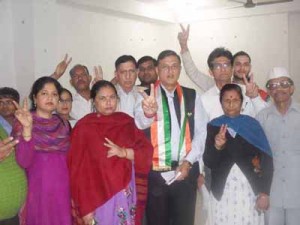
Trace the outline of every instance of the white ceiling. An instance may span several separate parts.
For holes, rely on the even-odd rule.
[[[210,20],[218,19],[267,14],[271,14],[300,11],[300,0],[294,0],[291,2],[281,3],[266,5],[258,5],[253,8],[245,8],[244,4],[248,0],[57,0],[58,3],[88,10],[123,17],[127,17],[140,20],[148,20],[163,23],[169,23],[188,22]],[[283,1],[281,0],[253,0],[253,3],[271,1]]]

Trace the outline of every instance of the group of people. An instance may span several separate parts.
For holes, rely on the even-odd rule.
[[[24,224],[29,225],[110,224],[185,225],[194,225],[197,188],[201,189],[208,214],[207,225],[263,225],[293,225],[298,223],[300,215],[300,192],[296,190],[300,182],[297,175],[300,159],[300,145],[296,130],[300,123],[300,105],[292,99],[294,84],[289,72],[283,67],[274,67],[269,73],[265,91],[259,88],[254,81],[251,71],[251,57],[242,50],[234,55],[227,48],[215,48],[208,57],[209,76],[197,69],[188,48],[189,28],[181,27],[178,37],[182,56],[171,50],[163,50],[156,58],[145,56],[137,61],[130,55],[122,55],[115,61],[115,80],[104,81],[101,67],[94,67],[95,79],[91,76],[86,66],[77,63],[70,71],[70,82],[76,92],[74,96],[57,81],[65,72],[72,59],[67,56],[59,63],[51,76],[41,77],[34,82],[29,96],[31,104],[30,108],[27,98],[21,105],[18,91],[7,87],[0,88],[0,225]],[[181,63],[190,78],[204,91],[201,95],[193,89],[181,86],[178,81],[182,69]],[[142,83],[135,87],[137,76]]]

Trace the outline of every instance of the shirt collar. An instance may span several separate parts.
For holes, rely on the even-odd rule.
[[[136,86],[133,86],[132,90],[129,92],[128,93],[124,91],[122,87],[118,84],[116,86],[117,91],[119,95],[128,95],[132,93],[136,90]]]
[[[82,101],[83,100],[87,102],[90,102],[91,100],[92,99],[87,100],[83,97],[77,92],[76,92],[74,96],[74,99],[78,99]]]
[[[165,92],[167,97],[171,97],[174,98],[174,93],[176,89],[176,86],[173,91],[169,92],[162,84],[160,84],[163,89]]]
[[[291,103],[287,112],[288,113],[292,111],[295,111],[300,113],[300,106],[292,97]],[[275,103],[273,103],[270,108],[270,113],[275,113],[273,114],[281,115],[281,116],[283,115],[279,113],[276,107]]]

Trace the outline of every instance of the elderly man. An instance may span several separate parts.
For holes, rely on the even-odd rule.
[[[299,137],[300,117],[300,104],[296,103],[292,98],[294,91],[294,84],[287,70],[281,67],[275,67],[270,71],[268,80],[266,85],[268,93],[273,98],[273,104],[261,111],[257,116],[258,121],[260,122],[266,134],[272,149],[274,162],[274,171],[273,180],[271,188],[269,218],[269,225],[298,225],[300,220],[300,193],[299,189],[300,183],[300,178],[299,174],[300,168],[300,141]]]
[[[73,104],[71,113],[71,117],[72,117],[77,120],[81,119],[84,116],[92,111],[92,106],[90,96],[90,85],[92,78],[86,66],[78,64],[71,69],[69,73],[71,78],[70,81],[71,85],[75,88],[76,92],[73,98]]]
[[[180,57],[173,51],[167,50],[160,53],[158,57],[158,62],[156,70],[159,79],[155,84],[154,93],[158,106],[158,110],[156,114],[150,115],[145,115],[141,110],[140,104],[137,105],[136,115],[135,120],[144,121],[145,132],[149,137],[154,148],[153,165],[148,179],[149,183],[148,199],[146,211],[147,221],[147,225],[193,225],[194,221],[195,203],[196,199],[197,179],[199,171],[197,160],[202,156],[206,132],[207,117],[203,108],[200,97],[193,89],[186,88],[179,85],[178,81],[181,69],[181,62]],[[173,173],[175,182],[167,183],[163,176],[166,176],[166,172]]]

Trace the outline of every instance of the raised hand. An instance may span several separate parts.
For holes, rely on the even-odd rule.
[[[226,137],[227,125],[222,124],[218,133],[215,137],[215,146],[217,150],[222,150],[225,145],[227,140]]]
[[[124,148],[122,148],[115,144],[110,140],[107,138],[104,139],[107,141],[104,145],[105,146],[109,148],[107,155],[108,158],[115,156],[119,157],[120,158],[126,158],[127,154],[126,149]]]
[[[181,30],[182,31],[178,33],[178,38],[181,49],[181,53],[183,53],[187,51],[188,51],[188,46],[187,44],[189,36],[190,25],[187,26],[187,28],[183,28],[185,27],[181,24],[180,23]]]
[[[17,109],[15,112],[15,116],[20,123],[21,123],[23,127],[23,131],[25,128],[27,132],[28,131],[30,130],[30,134],[31,134],[32,124],[32,116],[28,109],[28,102],[27,98],[25,98],[23,103],[23,107],[20,107],[20,106],[17,102],[13,101],[14,104]]]
[[[18,140],[13,140],[13,138],[11,137],[9,137],[1,141],[0,142],[0,162],[4,160],[6,158],[13,152],[14,148],[13,148],[18,142]]]
[[[158,108],[158,105],[156,99],[154,95],[154,84],[151,84],[150,88],[150,95],[148,95],[144,92],[142,91],[141,93],[143,96],[142,106],[145,116],[149,118],[154,117],[157,112]]]
[[[57,66],[54,73],[53,73],[52,77],[57,80],[63,75],[71,61],[72,61],[72,57],[68,58],[68,54],[66,54],[64,58]]]
[[[98,81],[103,80],[103,71],[101,66],[99,64],[98,66],[94,66],[94,77],[92,81],[92,85],[93,85]]]
[[[118,83],[118,81],[116,77],[113,77],[110,82],[115,85],[119,84]]]
[[[259,91],[258,86],[254,81],[253,74],[252,72],[250,75],[250,80],[248,81],[245,74],[244,76],[243,74],[243,80],[246,87],[246,96],[248,96],[250,98],[254,98],[258,96],[259,95]]]

